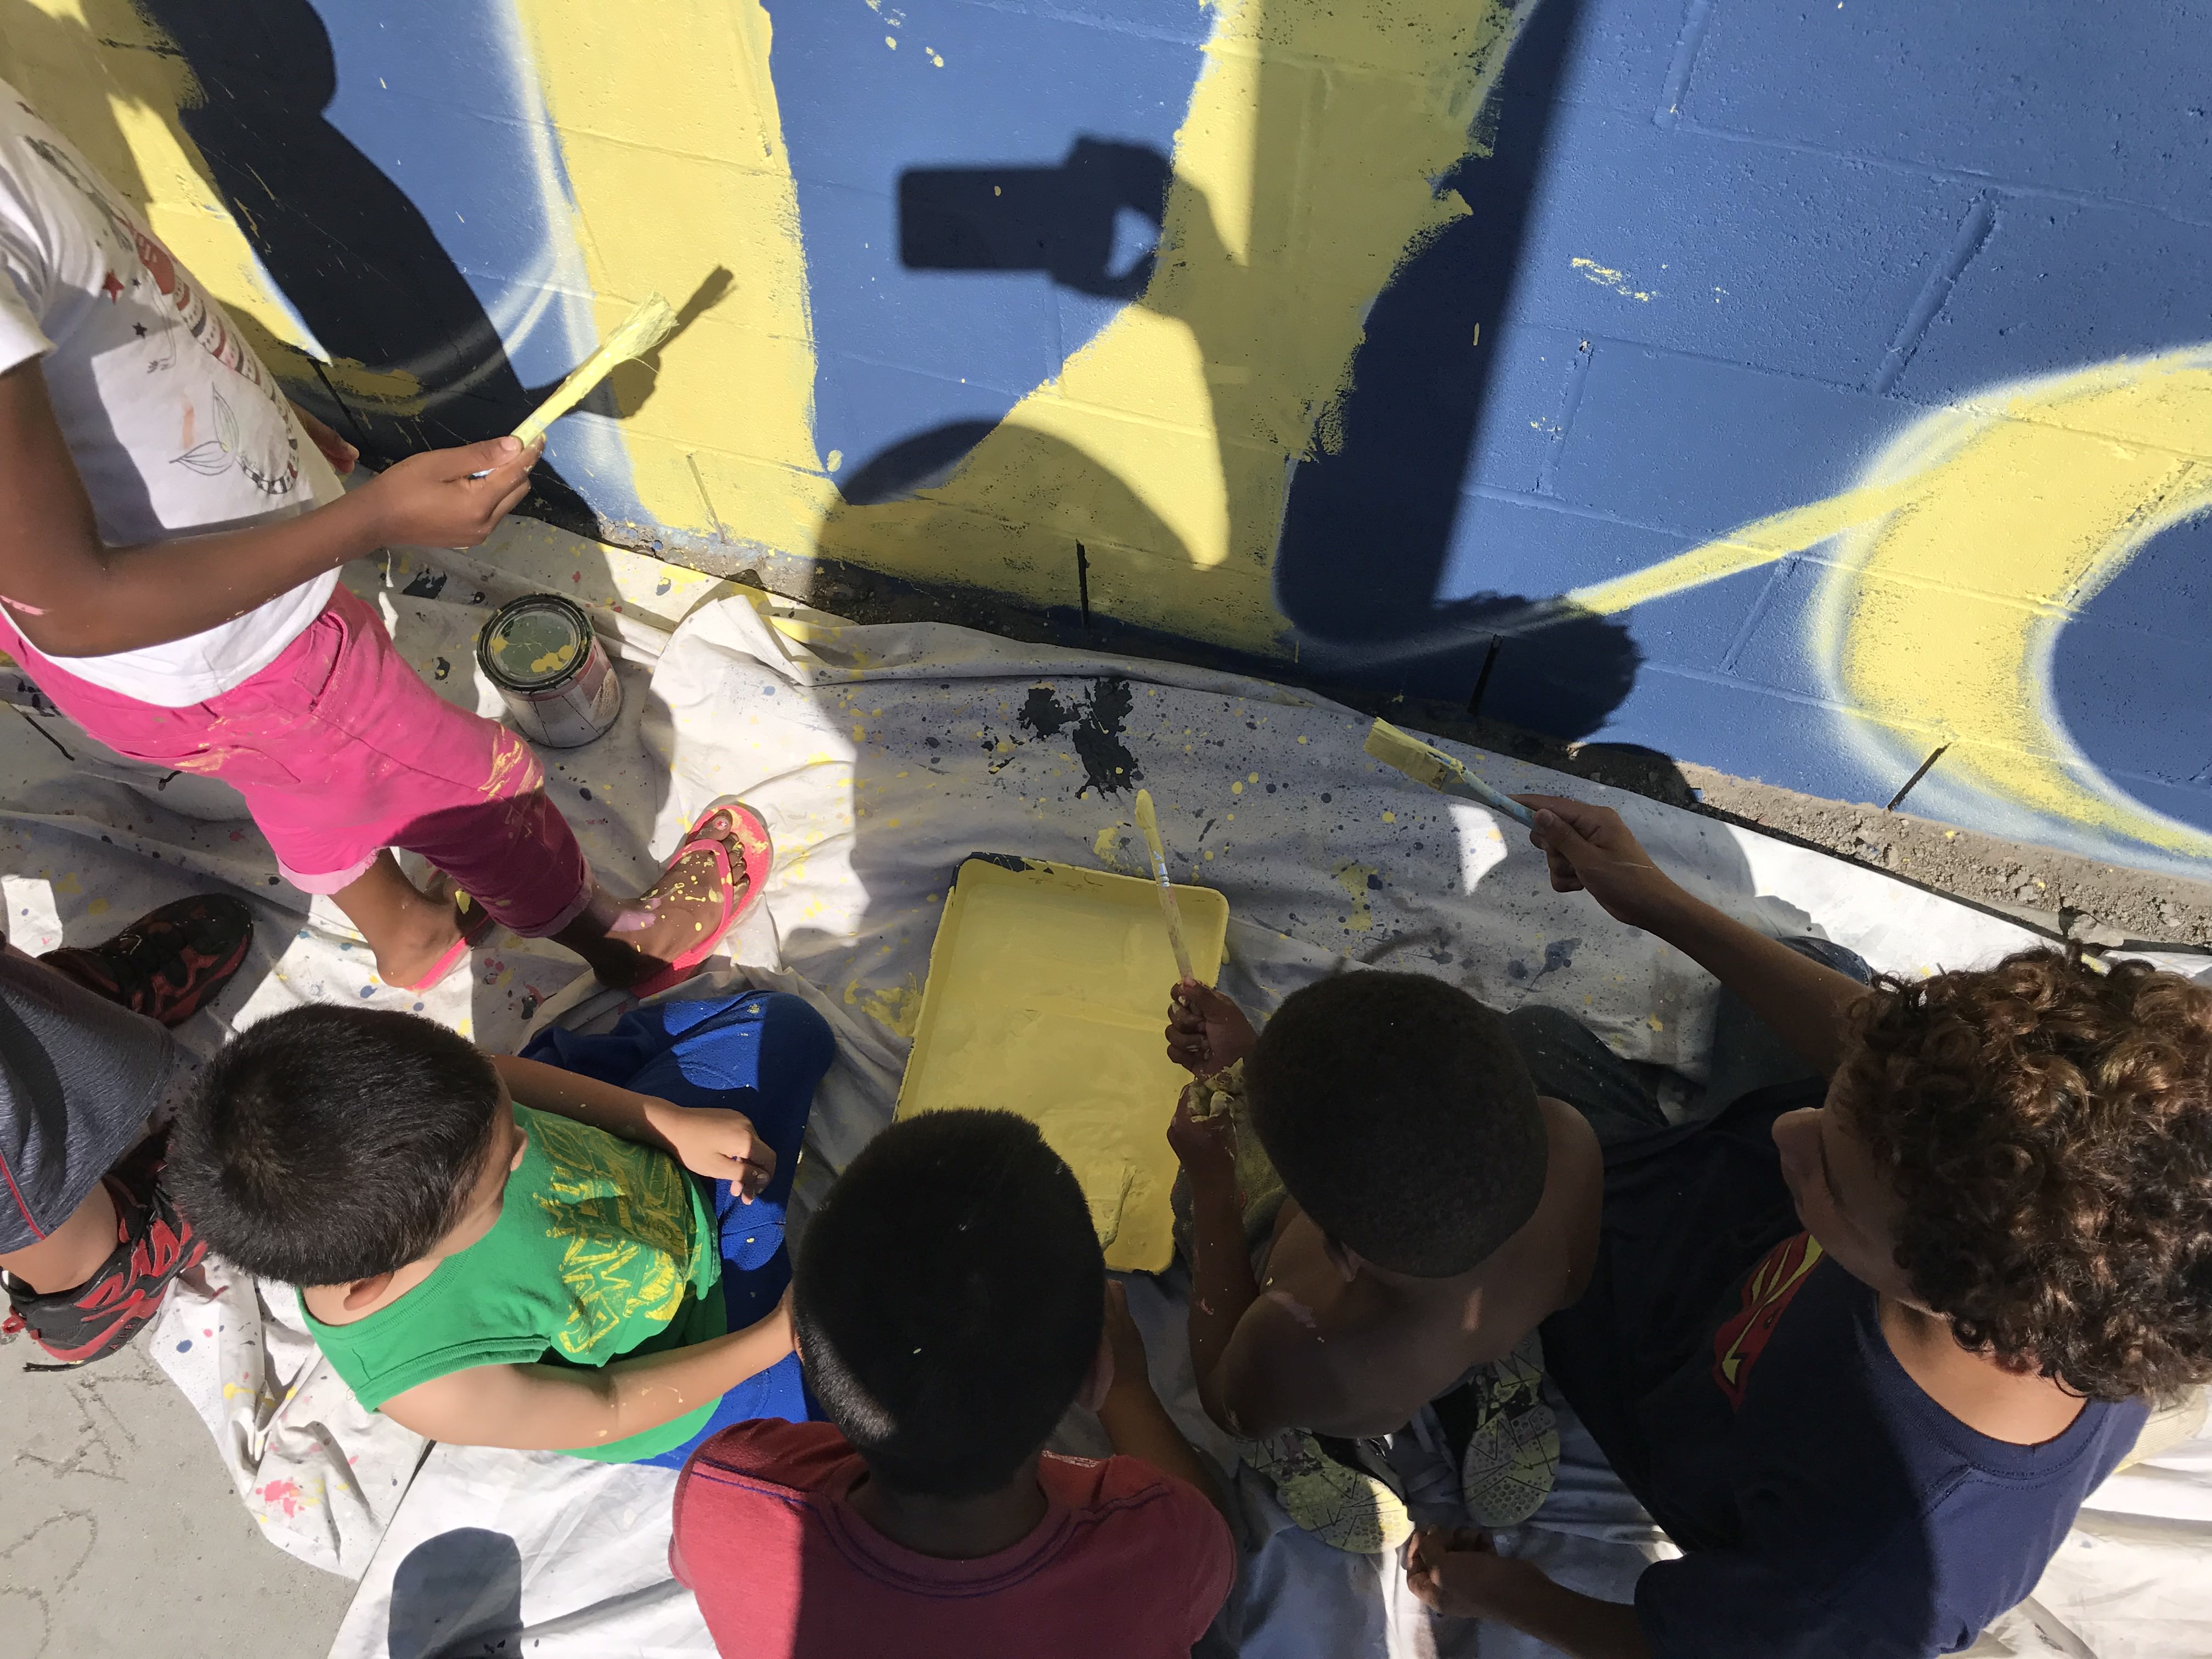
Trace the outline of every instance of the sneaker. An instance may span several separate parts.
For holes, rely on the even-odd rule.
[[[1542,1398],[1542,1351],[1540,1336],[1533,1331],[1508,1356],[1482,1367],[1432,1405],[1450,1446],[1463,1449],[1460,1457],[1462,1496],[1474,1523],[1491,1529],[1517,1525],[1531,1517],[1551,1493],[1561,1453],[1555,1413]]]
[[[206,1247],[159,1183],[167,1149],[166,1135],[151,1135],[103,1178],[118,1212],[118,1243],[99,1273],[76,1290],[42,1294],[5,1277],[9,1309],[0,1334],[26,1333],[58,1363],[26,1368],[40,1370],[71,1369],[108,1356],[124,1346],[155,1316],[170,1280],[201,1261]]]
[[[1325,1443],[1307,1431],[1286,1430],[1259,1441],[1238,1442],[1243,1461],[1271,1482],[1284,1509],[1294,1523],[1329,1547],[1352,1553],[1374,1554],[1395,1549],[1412,1535],[1413,1525],[1402,1493],[1386,1461],[1364,1442],[1332,1440]]]
[[[202,895],[175,901],[144,915],[109,940],[90,947],[66,947],[46,953],[39,959],[109,1000],[171,1027],[185,1022],[208,1003],[241,966],[252,940],[251,909],[239,899],[222,895]]]

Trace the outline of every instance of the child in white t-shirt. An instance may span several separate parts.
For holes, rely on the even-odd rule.
[[[118,752],[168,768],[220,777],[240,790],[293,884],[331,896],[364,933],[386,983],[424,989],[460,964],[489,920],[576,949],[605,981],[649,992],[684,976],[710,951],[766,867],[767,836],[757,817],[733,806],[709,813],[643,902],[619,902],[595,881],[528,748],[502,726],[441,701],[398,657],[375,613],[336,581],[337,567],[391,543],[475,546],[527,492],[538,450],[508,437],[408,457],[349,493],[332,473],[353,469],[354,448],[290,403],[219,306],[96,172],[4,82],[0,82],[0,643],[56,705]],[[419,852],[481,909],[413,887],[391,855],[393,846]]]

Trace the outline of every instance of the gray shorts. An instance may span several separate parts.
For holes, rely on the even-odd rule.
[[[21,1250],[46,1237],[71,1215],[100,1179],[141,1138],[151,1116],[188,1069],[185,1054],[160,1024],[108,1002],[33,959],[0,948],[0,1255]]]

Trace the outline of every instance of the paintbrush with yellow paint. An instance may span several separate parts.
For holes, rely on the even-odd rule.
[[[568,375],[553,392],[515,428],[514,434],[526,447],[541,437],[551,424],[580,402],[611,370],[623,362],[641,357],[668,337],[678,324],[677,313],[658,292],[648,294],[596,351]]]
[[[1533,826],[1534,814],[1530,809],[1497,791],[1467,769],[1462,763],[1378,718],[1365,740],[1364,753],[1439,793],[1477,802],[1526,826]]]
[[[1194,977],[1152,798],[1147,790],[1140,788],[1136,792],[1134,810],[1136,823],[1146,844],[1181,982],[1191,981]]]

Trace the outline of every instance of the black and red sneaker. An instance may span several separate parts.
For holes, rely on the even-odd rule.
[[[166,904],[142,917],[107,941],[90,947],[65,947],[45,954],[39,959],[106,999],[171,1027],[183,1023],[205,1006],[242,965],[252,939],[252,913],[241,900],[222,895],[198,895]]]
[[[6,1279],[9,1310],[0,1332],[27,1334],[57,1364],[30,1366],[31,1370],[71,1369],[106,1357],[125,1346],[155,1315],[170,1281],[203,1259],[206,1247],[160,1184],[167,1147],[165,1133],[149,1137],[103,1179],[118,1212],[118,1243],[108,1260],[91,1279],[74,1290],[43,1294]]]

